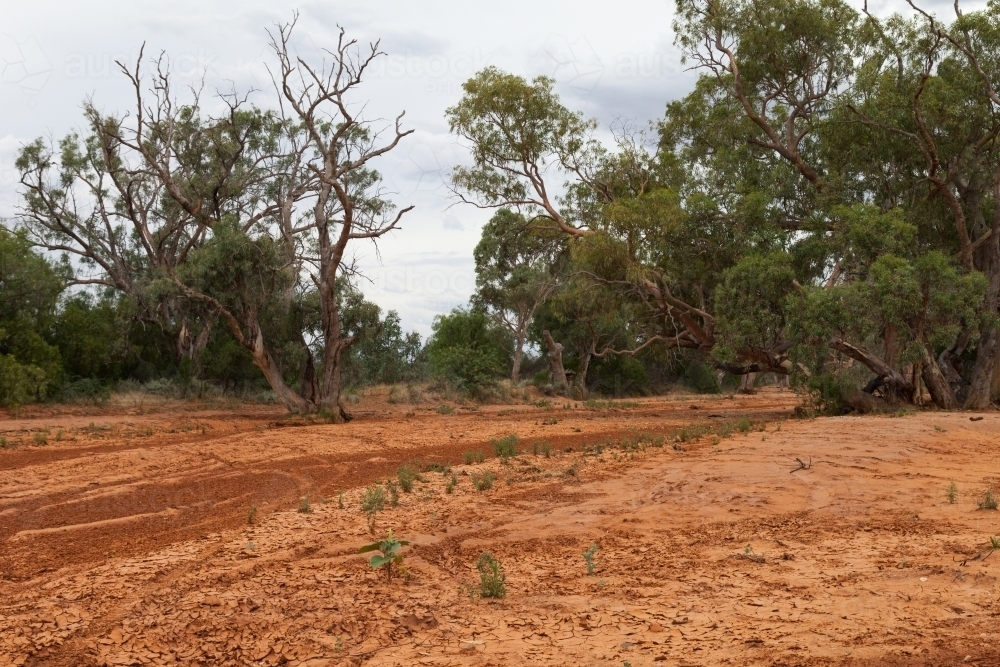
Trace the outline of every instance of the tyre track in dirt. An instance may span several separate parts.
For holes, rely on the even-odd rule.
[[[512,432],[548,440],[556,449],[578,445],[582,437],[595,441],[634,433],[636,428],[657,431],[699,420],[710,420],[706,413],[690,410],[691,401],[645,408],[559,411],[540,410],[532,407],[472,410],[453,415],[423,414],[403,417],[402,429],[397,409],[392,426],[386,427],[385,414],[367,414],[346,425],[309,425],[276,419],[274,414],[223,415],[195,413],[157,423],[165,431],[137,439],[129,436],[141,419],[129,415],[119,423],[103,420],[100,432],[77,432],[73,440],[0,452],[0,579],[19,583],[59,569],[83,567],[110,558],[125,558],[246,524],[250,506],[256,506],[261,520],[267,513],[296,506],[307,493],[314,501],[394,475],[400,464],[417,461],[457,465],[466,451],[479,450],[490,456],[489,438]],[[788,397],[755,405],[764,419],[787,415]],[[716,402],[711,420],[738,415],[739,406]],[[14,425],[21,429],[59,428],[59,420],[49,418],[34,426],[22,419]],[[558,427],[541,424],[551,414],[558,415]],[[170,433],[180,427],[204,433]]]

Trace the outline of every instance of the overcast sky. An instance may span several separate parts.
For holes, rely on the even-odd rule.
[[[380,38],[385,56],[360,91],[359,100],[369,100],[368,118],[390,118],[406,110],[406,126],[415,130],[396,151],[378,164],[398,205],[416,205],[399,231],[379,242],[379,256],[371,245],[356,251],[372,282],[361,284],[368,297],[387,309],[399,310],[405,328],[428,334],[433,316],[466,302],[474,283],[472,251],[487,213],[453,203],[444,184],[449,168],[467,158],[448,132],[443,111],[459,99],[461,82],[489,64],[523,76],[551,75],[566,105],[597,118],[604,126],[621,117],[643,125],[662,116],[665,104],[691,90],[695,76],[681,67],[671,28],[673,2],[590,2],[509,0],[495,4],[447,0],[342,2],[226,2],[219,0],[129,0],[16,2],[4,0],[0,31],[0,218],[13,215],[16,198],[15,152],[24,141],[40,136],[59,137],[80,126],[80,102],[90,95],[103,110],[125,112],[130,102],[128,84],[116,70],[114,60],[134,61],[144,41],[147,54],[168,53],[176,84],[205,81],[207,89],[260,90],[253,101],[268,106],[273,98],[265,64],[271,61],[265,30],[301,12],[295,43],[306,56],[334,43],[337,23],[362,42]],[[883,9],[904,3],[879,2]]]

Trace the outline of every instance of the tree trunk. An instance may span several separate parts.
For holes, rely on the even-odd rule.
[[[967,409],[984,409],[1000,396],[997,380],[1000,367],[1000,332],[994,324],[982,328],[977,351],[976,361],[971,376],[970,386],[963,407]],[[984,273],[989,277],[989,284],[983,307],[985,311],[996,316],[1000,305],[1000,202],[994,201],[994,218],[986,255],[988,266],[984,267]],[[1000,195],[1000,176],[994,190],[995,198]]]
[[[904,377],[897,371],[875,355],[864,348],[860,348],[838,338],[834,338],[829,343],[829,347],[861,363],[883,380],[897,395],[901,394],[906,401],[912,402],[914,388],[910,380]]]
[[[928,343],[922,341],[920,347],[923,359],[921,376],[928,390],[935,405],[943,409],[951,410],[957,408],[958,404],[952,389],[933,356]]]
[[[515,342],[515,347],[511,377],[513,383],[518,383],[520,379],[520,372],[523,359],[523,351],[525,339],[525,334],[521,332],[517,334]]]
[[[592,358],[592,352],[588,352],[580,357],[580,368],[574,380],[575,384],[581,391],[584,395],[586,392],[586,386],[587,376]]]
[[[745,394],[754,394],[755,392],[754,386],[757,373],[752,372],[742,375],[741,378],[738,393]]]
[[[306,359],[304,363],[300,376],[300,394],[308,401],[314,404],[318,403],[318,390],[314,359],[312,352],[303,339],[301,343],[306,355]]]
[[[548,330],[544,330],[543,334],[549,357],[553,388],[561,393],[565,394],[568,390],[568,383],[562,359],[563,346],[559,343],[555,342]]]
[[[352,417],[343,407],[340,403],[342,363],[342,354],[353,342],[353,338],[339,338],[326,343],[323,364],[323,376],[320,391],[320,408],[331,416],[334,422],[339,423],[350,421]]]
[[[281,372],[266,348],[260,326],[255,324],[252,328],[252,338],[247,346],[252,355],[254,363],[261,370],[272,389],[290,412],[298,414],[305,414],[313,411],[315,406],[287,386]]]

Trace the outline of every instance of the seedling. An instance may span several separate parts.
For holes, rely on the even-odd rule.
[[[593,558],[600,547],[594,542],[583,554],[587,569],[587,574],[592,576],[595,572],[595,569],[598,564]]]
[[[408,465],[401,466],[397,471],[397,476],[400,486],[404,492],[409,493],[413,490],[414,483],[419,477],[418,472],[413,466],[406,464]]]
[[[492,488],[493,483],[495,480],[495,476],[491,471],[487,470],[481,476],[474,473],[471,476],[472,483],[476,490],[481,492]]]
[[[361,507],[362,511],[366,516],[368,521],[370,534],[374,534],[375,521],[378,513],[384,509],[386,498],[385,490],[381,486],[375,485],[370,485],[364,492],[361,499]]]
[[[359,549],[358,553],[380,552],[380,555],[373,555],[369,562],[372,568],[376,570],[382,569],[385,575],[387,583],[391,582],[395,575],[406,573],[402,565],[404,557],[399,551],[401,547],[409,545],[408,541],[396,540],[390,528],[386,539],[363,546]]]
[[[950,504],[955,504],[957,500],[958,487],[954,481],[951,481],[946,490],[946,496]]]
[[[308,493],[302,500],[298,509],[298,513],[312,513],[312,510],[309,499]]]
[[[505,576],[502,567],[499,561],[488,552],[483,552],[479,558],[477,564],[477,568],[480,574],[480,595],[485,598],[502,598],[506,595]]]
[[[495,439],[490,441],[493,446],[495,455],[507,461],[509,458],[517,456],[517,444],[519,440],[517,436],[513,434],[500,439]]]
[[[247,517],[247,521],[249,525],[253,525],[258,511],[257,505],[252,505],[248,511]]]
[[[981,509],[990,510],[998,510],[998,502],[996,494],[992,486],[989,486],[981,497],[978,503],[978,507]]]
[[[451,494],[457,484],[457,476],[454,474],[452,474],[445,487],[446,493]]]

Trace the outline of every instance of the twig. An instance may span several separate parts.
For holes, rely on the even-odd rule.
[[[799,458],[797,456],[795,460],[800,464],[795,468],[790,471],[790,473],[794,473],[800,470],[806,470],[810,469],[812,465],[812,460],[810,456],[808,465]]]

